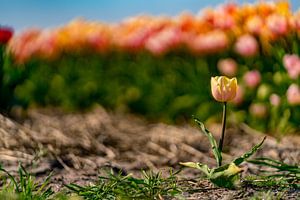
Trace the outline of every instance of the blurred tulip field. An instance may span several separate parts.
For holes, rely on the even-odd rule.
[[[275,135],[299,131],[300,103],[300,12],[293,12],[287,1],[278,1],[239,5],[230,3],[202,10],[196,15],[185,12],[174,17],[158,16],[134,16],[117,23],[106,23],[81,19],[75,19],[65,25],[49,29],[28,29],[12,36],[9,41],[5,41],[5,27],[0,27],[0,40],[4,54],[1,75],[0,105],[2,110],[12,110],[16,108],[43,107],[58,107],[70,111],[80,111],[89,109],[98,104],[115,111],[136,113],[152,120],[173,123],[180,123],[191,119],[193,115],[203,121],[216,122],[220,121],[221,106],[217,106],[211,95],[209,84],[211,76],[224,75],[237,78],[239,87],[236,98],[230,104],[229,120],[234,123],[244,122],[257,129]]]

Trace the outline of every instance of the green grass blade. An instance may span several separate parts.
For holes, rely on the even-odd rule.
[[[16,192],[19,193],[20,193],[19,185],[15,179],[8,171],[3,168],[2,167],[1,165],[0,167],[0,171],[4,172],[9,178],[13,183],[15,187]]]
[[[238,166],[239,165],[254,154],[254,153],[258,151],[264,142],[266,138],[266,136],[265,136],[262,141],[258,144],[255,145],[251,150],[247,152],[243,155],[237,158],[233,161],[234,164]]]
[[[211,133],[211,132],[207,130],[202,122],[198,119],[194,117],[195,122],[198,124],[203,134],[204,134],[208,137],[213,153],[216,160],[217,166],[218,164],[222,159],[222,155],[218,148],[217,143],[215,139]]]
[[[251,160],[247,161],[247,162],[258,165],[265,166],[272,168],[274,168],[278,170],[278,172],[289,172],[298,175],[300,175],[300,167],[296,165],[289,165],[283,162],[269,158],[261,157]]]
[[[45,181],[43,181],[42,185],[40,187],[37,192],[37,194],[40,194],[47,185],[48,187],[51,178],[52,176],[52,172],[46,177]]]
[[[79,191],[84,189],[84,187],[78,185],[73,183],[69,184],[65,184],[64,186],[71,190],[71,191],[78,192],[79,192]]]

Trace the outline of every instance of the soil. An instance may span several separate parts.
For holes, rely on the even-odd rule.
[[[33,174],[39,178],[43,178],[53,171],[52,185],[54,190],[59,191],[67,183],[75,183],[83,185],[94,182],[103,170],[109,168],[126,173],[139,174],[141,169],[161,170],[167,174],[169,167],[180,169],[179,162],[192,161],[206,163],[210,166],[215,166],[215,161],[211,153],[207,138],[201,133],[197,127],[188,124],[179,126],[156,123],[150,123],[142,118],[131,115],[109,112],[98,106],[92,111],[84,113],[66,113],[51,109],[44,110],[38,109],[30,109],[25,117],[11,119],[0,114],[0,162],[8,171],[15,172],[19,161]],[[235,190],[229,190],[215,187],[206,180],[200,179],[201,175],[197,170],[185,169],[179,175],[180,183],[190,189],[182,195],[187,199],[247,199],[258,191],[272,190],[275,195],[280,191],[275,188],[256,188],[252,186],[248,186]],[[262,140],[264,135],[252,129],[244,124],[236,126],[229,126],[226,133],[224,155],[224,162],[228,162],[235,157],[240,155]],[[283,137],[280,141],[269,135],[263,147],[256,155],[278,159],[290,164],[299,164],[300,158],[300,136],[296,134]],[[300,199],[300,190],[291,189],[284,192],[283,199]],[[220,130],[220,125],[215,124],[208,127],[218,139]],[[253,167],[248,164],[243,164],[243,176],[253,172]]]

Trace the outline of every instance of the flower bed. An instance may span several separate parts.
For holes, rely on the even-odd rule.
[[[212,100],[207,84],[211,77],[219,74],[239,78],[239,87],[237,97],[230,104],[234,111],[231,115],[231,120],[238,122],[245,121],[259,129],[276,133],[287,132],[299,128],[297,121],[300,116],[300,88],[299,84],[300,66],[299,50],[300,12],[293,13],[286,1],[274,3],[261,2],[256,4],[248,4],[240,6],[233,4],[222,5],[214,9],[204,9],[197,15],[185,13],[173,18],[165,17],[140,16],[131,18],[117,24],[108,24],[96,22],[90,22],[80,19],[73,21],[66,25],[52,29],[38,30],[29,29],[13,37],[7,48],[11,58],[5,60],[2,95],[7,100],[2,103],[2,108],[17,105],[26,107],[30,105],[52,105],[76,110],[90,107],[95,103],[99,103],[109,108],[140,113],[152,119],[174,121],[189,118],[193,114],[202,120],[214,119],[219,109]]]

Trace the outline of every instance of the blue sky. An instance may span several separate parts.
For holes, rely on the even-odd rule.
[[[90,20],[97,20],[107,22],[117,22],[127,17],[145,13],[153,15],[176,15],[186,10],[195,13],[197,13],[201,8],[209,6],[215,6],[221,3],[229,2],[225,0],[0,0],[0,25],[7,25],[12,26],[15,30],[19,31],[29,27],[52,27],[67,23],[77,17],[83,17]],[[295,10],[300,7],[300,0],[291,0],[290,2]],[[253,0],[244,0],[242,1],[232,1],[235,2],[256,2]]]

